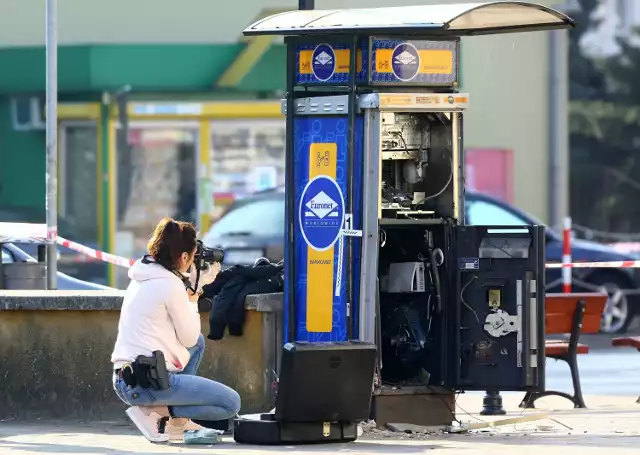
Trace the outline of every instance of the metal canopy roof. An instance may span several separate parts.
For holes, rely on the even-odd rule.
[[[518,1],[496,1],[492,2],[375,8],[363,9],[319,10],[298,10],[276,14],[253,23],[243,31],[243,35],[293,35],[326,34],[366,34],[370,33],[443,35],[456,36],[531,31],[571,27],[575,24],[568,16],[547,7],[533,3]]]

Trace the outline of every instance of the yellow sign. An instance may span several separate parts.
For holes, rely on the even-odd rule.
[[[334,257],[334,246],[322,251],[318,251],[307,245],[307,263],[306,328],[308,332],[331,332],[333,324]],[[322,174],[336,180],[337,143],[312,143],[309,149],[309,181]]]
[[[350,49],[339,49],[334,51],[336,63],[335,73],[349,73],[350,53]],[[313,72],[312,68],[313,50],[304,50],[299,52],[299,74],[312,74]],[[358,49],[356,60],[356,66],[357,72],[362,72],[362,52]]]
[[[452,50],[432,49],[423,49],[418,51],[420,61],[420,65],[418,70],[418,74],[432,75],[435,74],[453,74],[453,66],[454,62]],[[378,49],[375,54],[376,68],[376,72],[381,73],[393,73],[392,65],[393,53],[393,49]]]

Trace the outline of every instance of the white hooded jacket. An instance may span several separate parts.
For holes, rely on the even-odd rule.
[[[156,350],[162,351],[165,357],[168,371],[181,371],[191,358],[187,348],[195,345],[201,332],[201,325],[196,303],[190,302],[184,284],[177,276],[158,264],[145,264],[138,260],[130,269],[128,274],[131,281],[125,293],[119,322],[117,339],[111,359],[116,369],[122,367],[125,363],[133,361],[140,355],[150,356]]]

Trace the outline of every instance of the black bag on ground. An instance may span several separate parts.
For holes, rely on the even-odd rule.
[[[376,345],[352,341],[340,343],[288,343],[283,348],[276,402],[275,413],[262,414],[260,420],[245,419],[241,417],[234,419],[234,440],[239,443],[250,444],[286,444],[347,442],[357,440],[357,423],[369,419],[373,383],[376,363],[377,352]]]

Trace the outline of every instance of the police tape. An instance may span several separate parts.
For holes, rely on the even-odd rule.
[[[6,223],[0,222],[0,243],[42,243],[46,237],[46,226],[38,224],[18,223]],[[128,268],[134,264],[136,261],[94,249],[58,236],[57,243],[64,247],[101,261]],[[625,261],[591,262],[557,263],[546,263],[544,268],[551,269],[574,268],[640,268],[640,260],[629,260]],[[362,231],[356,230],[344,229],[342,235],[361,237]]]
[[[96,250],[60,237],[58,237],[58,244],[65,247],[102,261],[129,268],[135,263],[135,261],[111,254]],[[567,263],[568,264],[558,263],[549,263],[545,264],[545,268],[550,269],[575,268],[640,268],[640,260],[632,261],[587,262]],[[343,235],[348,236],[352,233],[347,230]],[[356,235],[362,231],[355,231]]]
[[[133,265],[135,261],[93,249],[77,243],[73,242],[58,236],[58,244],[65,247],[99,260],[128,268]],[[598,262],[581,262],[564,264],[560,263],[549,263],[545,264],[545,268],[551,269],[572,268],[640,268],[640,260],[635,261],[620,261]]]
[[[629,261],[620,261],[598,262],[582,262],[562,264],[563,263],[549,263],[545,264],[545,268],[555,269],[566,268],[640,268],[640,260],[631,260]]]
[[[16,223],[0,222],[0,243],[22,243],[41,244],[45,242],[49,236],[46,224],[26,223]],[[80,253],[97,260],[129,268],[135,263],[135,261],[88,247],[79,243],[68,240],[63,237],[57,236],[56,244]]]
[[[135,262],[135,261],[118,256],[88,247],[83,245],[66,239],[62,237],[57,237],[57,243],[62,246],[77,252],[81,253],[98,260],[120,266],[130,268]]]

